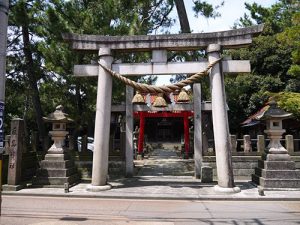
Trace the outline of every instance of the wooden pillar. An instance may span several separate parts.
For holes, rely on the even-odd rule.
[[[189,125],[188,114],[185,113],[184,116],[184,135],[185,151],[185,158],[189,158]]]
[[[138,142],[138,153],[139,155],[143,155],[143,151],[144,139],[144,135],[145,121],[145,117],[144,112],[141,112],[139,113],[140,117],[140,128]]]

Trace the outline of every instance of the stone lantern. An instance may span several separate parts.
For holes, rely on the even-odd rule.
[[[65,188],[78,182],[79,176],[76,169],[73,161],[68,152],[64,149],[65,138],[68,133],[66,130],[66,125],[74,120],[68,118],[67,114],[63,112],[63,106],[59,105],[54,112],[43,118],[45,122],[52,123],[52,131],[49,132],[54,143],[49,149],[46,155],[45,154],[45,159],[40,162],[40,168],[37,169],[36,174],[32,181],[33,186],[40,187],[56,187]]]
[[[266,128],[265,132],[270,140],[269,144],[266,148],[261,160],[259,160],[257,169],[255,167],[255,174],[252,175],[252,181],[260,186],[259,190],[284,190],[284,189],[288,190],[299,189],[300,185],[300,170],[296,170],[295,163],[291,158],[286,149],[281,145],[280,140],[282,135],[285,131],[282,127],[282,121],[285,119],[291,118],[292,114],[286,112],[278,107],[274,101],[269,102],[269,108],[261,115],[259,119],[266,121]]]
[[[287,150],[281,145],[280,140],[282,136],[282,135],[285,131],[282,127],[282,121],[285,119],[291,118],[292,114],[286,112],[278,107],[275,101],[271,101],[269,104],[269,107],[262,116],[261,119],[266,121],[266,129],[264,132],[266,133],[270,140],[270,142],[266,149],[268,153],[273,154],[287,154]]]
[[[64,148],[65,138],[68,133],[68,131],[66,131],[66,127],[67,123],[73,122],[73,120],[67,117],[69,115],[63,112],[63,107],[64,106],[61,105],[57,106],[55,111],[47,116],[48,117],[43,117],[44,121],[47,122],[52,123],[52,131],[49,132],[54,143],[53,144],[48,151],[49,154],[53,153],[54,154],[60,154],[64,153]]]

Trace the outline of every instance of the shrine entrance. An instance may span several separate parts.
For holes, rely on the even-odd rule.
[[[98,76],[95,128],[95,144],[93,158],[92,182],[87,189],[91,191],[97,191],[106,190],[112,188],[108,183],[108,164],[109,142],[111,108],[112,90],[112,78],[114,77],[126,84],[126,176],[133,176],[133,112],[148,111],[162,111],[160,110],[151,110],[149,106],[138,108],[132,105],[133,89],[149,93],[169,93],[173,91],[182,89],[185,85],[193,85],[194,97],[193,105],[194,117],[194,144],[195,178],[201,178],[202,155],[201,126],[201,93],[197,83],[200,77],[209,75],[210,79],[213,124],[218,182],[217,191],[236,192],[240,189],[235,187],[233,173],[231,149],[224,82],[224,74],[231,73],[243,73],[250,72],[250,62],[246,60],[223,60],[221,56],[223,49],[239,48],[248,46],[252,41],[252,37],[261,34],[264,25],[258,25],[250,27],[226,31],[207,33],[174,34],[162,35],[111,36],[67,34],[63,35],[64,39],[70,41],[74,50],[92,52],[98,52],[99,60],[97,65],[75,65],[74,74],[78,76]],[[125,76],[160,75],[171,75],[173,74],[194,74],[185,80],[177,83],[159,87],[136,83]],[[191,50],[203,50],[207,53],[203,60],[192,62],[168,62],[167,51],[189,51]],[[144,51],[152,52],[152,62],[136,63],[115,63],[113,56],[121,52],[137,52]],[[173,106],[169,106],[165,111],[177,111]]]
[[[179,143],[182,141],[183,133],[184,133],[183,128],[183,120],[182,118],[164,117],[159,117],[157,118],[146,118],[145,121],[145,139],[151,143],[154,142],[161,143],[165,142],[172,143]]]
[[[184,143],[184,158],[189,158],[190,153],[190,149],[189,118],[193,116],[193,112],[189,111],[175,111],[171,112],[167,111],[150,112],[135,112],[134,115],[135,118],[139,118],[139,126],[138,149],[138,154],[143,155],[144,144],[145,136],[145,132],[147,135],[147,140],[157,142],[173,142]]]

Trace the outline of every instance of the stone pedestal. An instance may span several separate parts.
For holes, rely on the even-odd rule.
[[[52,187],[59,187],[63,188],[65,183],[69,183],[70,186],[79,181],[79,176],[72,160],[67,152],[62,153],[58,154],[49,153],[45,155],[45,160],[41,161],[40,167],[37,171],[36,175],[33,179],[33,186]]]
[[[266,153],[261,160],[259,160],[257,169],[255,167],[255,174],[252,175],[252,181],[257,184],[261,186],[266,190],[274,190],[281,189],[279,190],[289,189],[293,189],[300,188],[300,170],[295,170],[295,162],[291,160],[290,156],[286,153],[274,154],[270,153]]]

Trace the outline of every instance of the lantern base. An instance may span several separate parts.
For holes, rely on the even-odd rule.
[[[292,161],[290,156],[287,152],[279,153],[277,149],[275,153],[271,152],[267,152],[258,163],[258,167],[255,170],[255,174],[252,174],[252,181],[258,185],[265,190],[274,190],[276,189],[281,190],[285,190],[296,189],[300,190],[300,170],[296,170],[295,163],[296,162]]]
[[[49,153],[45,155],[45,160],[41,160],[41,168],[37,169],[36,175],[33,179],[33,186],[38,187],[56,187],[63,188],[66,183],[67,183],[71,186],[79,182],[79,176],[76,168],[73,161],[70,156],[70,155],[65,152],[59,153],[58,154],[56,150],[54,153]]]

